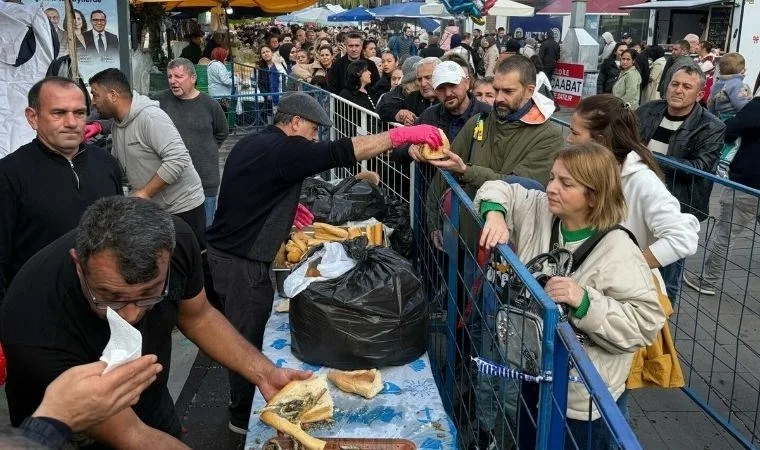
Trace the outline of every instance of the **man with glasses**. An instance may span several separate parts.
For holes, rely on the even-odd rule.
[[[179,441],[181,426],[167,387],[171,358],[172,330],[176,327],[205,353],[258,387],[267,400],[292,379],[307,379],[311,373],[278,368],[243,338],[219,312],[208,304],[204,290],[200,251],[193,232],[187,224],[163,211],[156,205],[143,199],[114,196],[99,200],[86,210],[77,228],[61,237],[30,259],[10,286],[0,317],[1,340],[8,362],[7,394],[11,424],[18,426],[37,409],[49,383],[70,367],[98,361],[111,335],[105,313],[110,308],[141,332],[143,354],[155,354],[163,369],[153,384],[144,391],[136,404],[83,431],[86,437],[113,448],[153,448],[168,449],[187,448]]]
[[[28,123],[38,133],[34,140],[0,160],[0,302],[8,285],[24,263],[38,251],[76,226],[84,210],[98,198],[122,194],[122,176],[117,160],[102,148],[83,144],[87,111],[84,94],[77,84],[68,78],[48,77],[35,84],[28,93],[28,106],[25,112]]]
[[[87,50],[90,54],[95,53],[99,55],[115,55],[119,53],[119,41],[116,35],[105,30],[107,23],[106,14],[100,10],[96,10],[91,13],[90,19],[92,25],[92,29],[84,32],[85,45]]]

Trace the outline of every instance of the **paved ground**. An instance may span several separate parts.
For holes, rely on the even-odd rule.
[[[732,421],[745,432],[751,432],[757,421],[760,362],[760,324],[759,313],[760,283],[756,274],[747,279],[747,269],[760,262],[758,252],[750,259],[753,240],[738,240],[728,268],[726,292],[720,298],[700,296],[685,287],[678,313],[673,316],[671,325],[679,352],[689,363],[682,366],[693,387],[703,398],[710,398],[710,404],[725,416],[728,404],[739,414],[732,415]],[[194,449],[238,449],[243,447],[243,439],[227,430],[227,404],[229,400],[226,371],[211,361],[180,333],[175,333],[169,386],[183,424],[183,440]],[[681,390],[643,389],[634,392],[630,405],[631,425],[644,448],[684,450],[709,449],[721,450],[742,448]],[[693,270],[699,267],[702,257],[701,252],[688,260],[687,268]],[[231,138],[224,145],[220,166],[237,138]],[[0,397],[0,421],[7,421],[6,401]],[[717,190],[713,194],[711,211],[717,215]],[[558,116],[567,121],[571,112],[563,109]],[[713,388],[708,390],[708,381]]]

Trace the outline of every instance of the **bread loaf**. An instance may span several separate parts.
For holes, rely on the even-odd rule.
[[[441,135],[442,145],[436,149],[427,144],[423,144],[420,148],[420,153],[423,159],[428,160],[441,160],[449,158],[444,154],[444,150],[450,150],[450,144],[448,139],[446,135],[443,130],[439,129],[440,137]]]
[[[314,232],[314,239],[321,239],[331,241],[342,241],[348,239],[348,234],[347,230],[331,225],[324,223],[316,222],[313,224]]]
[[[381,372],[375,369],[369,370],[343,371],[335,370],[331,370],[328,375],[328,379],[334,383],[338,388],[345,392],[357,394],[369,399],[373,398],[382,390],[383,386]]]

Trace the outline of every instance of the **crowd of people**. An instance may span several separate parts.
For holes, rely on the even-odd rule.
[[[84,92],[71,80],[52,76],[39,81],[29,92],[26,118],[38,137],[0,161],[0,340],[8,362],[7,395],[12,425],[22,427],[24,438],[56,448],[75,436],[119,448],[182,448],[179,419],[166,386],[174,326],[229,370],[231,394],[229,429],[245,435],[255,388],[267,399],[290,380],[308,378],[311,373],[278,368],[260,352],[274,296],[269,270],[293,223],[303,180],[334,167],[350,167],[386,152],[400,166],[416,161],[432,174],[425,201],[427,235],[435,248],[443,249],[441,202],[446,187],[439,171],[451,172],[486,220],[479,242],[487,249],[511,241],[524,262],[557,246],[579,252],[587,240],[598,240],[568,277],[553,277],[544,289],[552,300],[569,308],[569,321],[586,337],[585,346],[622,411],[627,411],[627,383],[635,350],[652,344],[668,318],[659,302],[664,294],[675,304],[683,281],[708,296],[720,289],[720,275],[731,245],[730,223],[756,221],[757,197],[723,192],[719,222],[703,277],[692,279],[683,276],[684,259],[697,251],[699,224],[709,215],[710,180],[677,176],[657,163],[655,152],[709,174],[721,167],[732,181],[760,189],[760,98],[743,81],[744,59],[734,52],[712,59],[698,42],[699,60],[692,58],[690,41],[677,41],[669,59],[660,46],[643,48],[604,35],[597,95],[584,98],[572,115],[568,137],[550,120],[556,109],[550,81],[561,49],[550,31],[540,40],[509,35],[502,28],[491,34],[461,33],[451,24],[441,36],[431,35],[423,47],[408,27],[392,37],[379,30],[246,27],[236,37],[259,55],[251,82],[262,94],[286,91],[283,74],[324,88],[396,125],[387,132],[330,141],[317,139],[318,128],[333,126],[332,118],[310,94],[298,90],[268,97],[273,113],[271,125],[236,142],[219,176],[219,148],[229,134],[227,117],[234,78],[225,67],[231,45],[224,36],[191,34],[187,48],[167,66],[168,90],[147,97],[133,92],[124,72],[109,68],[88,79],[97,120],[88,117]],[[108,340],[111,309],[142,333],[145,357],[110,375],[99,375],[97,362]],[[612,442],[583,388],[569,386],[568,424],[579,447],[593,439],[598,449]],[[471,448],[487,449],[497,441],[493,433],[497,410],[478,379],[477,432]],[[441,146],[440,129],[451,144],[443,160],[425,161],[420,146]],[[80,393],[70,402],[89,405],[79,416],[61,408],[60,393]],[[209,95],[197,90],[196,63],[207,62]],[[110,153],[87,143],[92,136],[110,132],[114,140]],[[485,339],[473,340],[477,354],[493,355]],[[506,412],[511,421],[524,406],[515,402]],[[710,70],[718,71],[707,96]],[[91,399],[87,389],[108,392]]]

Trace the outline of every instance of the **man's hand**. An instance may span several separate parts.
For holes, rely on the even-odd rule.
[[[73,367],[60,374],[46,389],[42,402],[32,416],[37,417],[47,417],[59,420],[67,425],[75,432],[83,431],[106,420],[125,408],[137,403],[140,394],[154,381],[162,368],[155,355],[147,355],[115,369],[107,374],[103,375],[107,363],[101,361]]]
[[[140,189],[131,192],[130,195],[132,197],[136,197],[141,198],[146,200],[150,200],[151,198],[144,190]]]
[[[272,366],[272,369],[268,373],[264,375],[263,379],[256,384],[266,402],[291,381],[298,380],[305,380],[309,378],[314,374],[310,371],[300,371]]]
[[[395,117],[396,121],[404,125],[413,125],[417,118],[417,117],[411,110],[402,109],[396,113]]]
[[[431,239],[435,248],[441,251],[444,251],[442,231],[440,230],[435,230],[431,232]]]
[[[426,161],[430,164],[438,168],[443,170],[447,170],[459,174],[464,174],[467,168],[466,164],[464,162],[460,156],[454,153],[449,150],[444,150],[444,154],[449,158],[445,160],[434,160]]]
[[[409,146],[408,151],[409,156],[415,161],[418,162],[423,162],[424,160],[421,155],[420,146],[415,144],[413,144]]]
[[[509,239],[509,230],[506,221],[502,212],[498,211],[489,211],[486,216],[486,220],[480,239],[479,244],[489,250],[500,244],[506,244]]]

